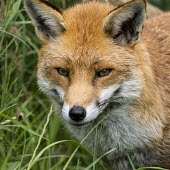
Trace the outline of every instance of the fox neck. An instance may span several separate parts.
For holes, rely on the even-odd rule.
[[[132,110],[135,114],[134,118],[135,117],[141,121],[142,122],[146,124],[145,126],[151,124],[151,122],[158,122],[154,125],[156,129],[156,124],[163,124],[165,123],[164,116],[165,118],[165,113],[162,106],[163,106],[162,101],[157,83],[155,79],[155,76],[152,70],[153,70],[149,55],[146,48],[143,43],[138,43],[134,48],[135,54],[138,58],[139,63],[139,69],[142,70],[144,82],[144,86],[140,98],[139,98],[131,105],[137,104],[136,110]],[[163,129],[162,128],[158,126],[157,128],[159,129]],[[135,107],[132,108],[135,109]]]
[[[144,64],[139,65],[140,69],[142,70],[144,79],[146,80],[140,97],[136,99],[131,102],[118,107],[119,108],[114,108],[110,106],[98,117],[96,121],[93,122],[89,125],[85,127],[81,128],[77,128],[73,127],[68,124],[66,125],[69,130],[81,141],[90,131],[105,115],[110,115],[106,119],[101,122],[99,126],[95,129],[93,131],[89,136],[84,142],[84,143],[92,152],[95,145],[94,137],[96,134],[100,138],[98,143],[103,150],[100,153],[101,155],[114,148],[118,151],[114,151],[119,155],[125,151],[131,151],[137,148],[142,148],[149,147],[155,145],[161,140],[163,133],[163,126],[164,118],[163,120],[164,115],[163,110],[161,106],[161,99],[154,79],[154,75],[151,70],[152,66],[148,55],[145,51],[145,47],[140,44],[134,47],[138,57],[139,62],[141,62]],[[97,128],[97,133],[95,132]],[[113,160],[113,154],[112,157]]]

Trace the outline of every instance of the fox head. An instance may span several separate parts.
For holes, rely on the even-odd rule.
[[[55,106],[62,105],[62,115],[65,120],[71,124],[77,126],[88,124],[92,121],[109,110],[125,105],[139,97],[141,93],[143,84],[143,75],[139,65],[139,59],[135,51],[140,41],[140,37],[146,14],[146,4],[145,0],[133,0],[117,8],[111,5],[102,3],[92,2],[84,4],[79,4],[74,7],[67,9],[63,11],[45,0],[25,0],[25,6],[27,11],[35,26],[37,34],[43,45],[39,55],[38,72],[38,83],[41,90],[51,98]]]

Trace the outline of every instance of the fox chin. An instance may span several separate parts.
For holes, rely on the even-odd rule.
[[[114,151],[108,154],[104,158],[113,170],[128,170],[132,168],[127,156],[128,153],[136,169],[142,167],[160,167],[170,169],[170,80],[170,53],[169,49],[170,45],[170,13],[166,13],[154,18],[146,19],[146,0],[133,0],[121,6],[117,7],[105,2],[91,2],[79,4],[65,10],[62,10],[45,0],[23,0],[26,10],[35,26],[36,32],[42,43],[42,47],[39,54],[37,74],[38,82],[40,89],[49,97],[62,121],[70,132],[88,148],[93,152],[98,149],[97,156],[100,156],[115,148]],[[88,134],[87,140],[83,140],[87,134]]]

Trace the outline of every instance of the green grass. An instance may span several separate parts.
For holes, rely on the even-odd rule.
[[[39,41],[35,34],[34,29],[23,7],[22,0],[1,0],[0,3],[0,78],[0,170],[23,170],[27,169],[36,170],[53,170],[68,169],[73,170],[90,169],[97,170],[110,169],[100,161],[100,158],[96,158],[86,149],[80,144],[83,142],[77,142],[65,129],[60,122],[58,118],[52,111],[51,105],[47,98],[39,91],[36,81],[36,69],[38,52],[41,46]],[[61,1],[56,1],[61,8],[63,4],[66,8],[74,2],[70,1],[64,5]]]

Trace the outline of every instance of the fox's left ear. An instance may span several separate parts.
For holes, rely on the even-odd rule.
[[[139,41],[143,25],[146,18],[146,1],[144,0],[134,0],[127,3],[122,6],[115,9],[109,13],[104,22],[104,29],[105,33],[106,33],[113,38],[118,45],[122,46],[126,46],[135,42]]]
[[[66,24],[62,14],[62,11],[57,7],[45,0],[24,0],[24,5],[26,9],[26,10],[30,17],[32,21],[35,26],[38,37],[44,42],[51,40],[61,35],[66,29]]]

